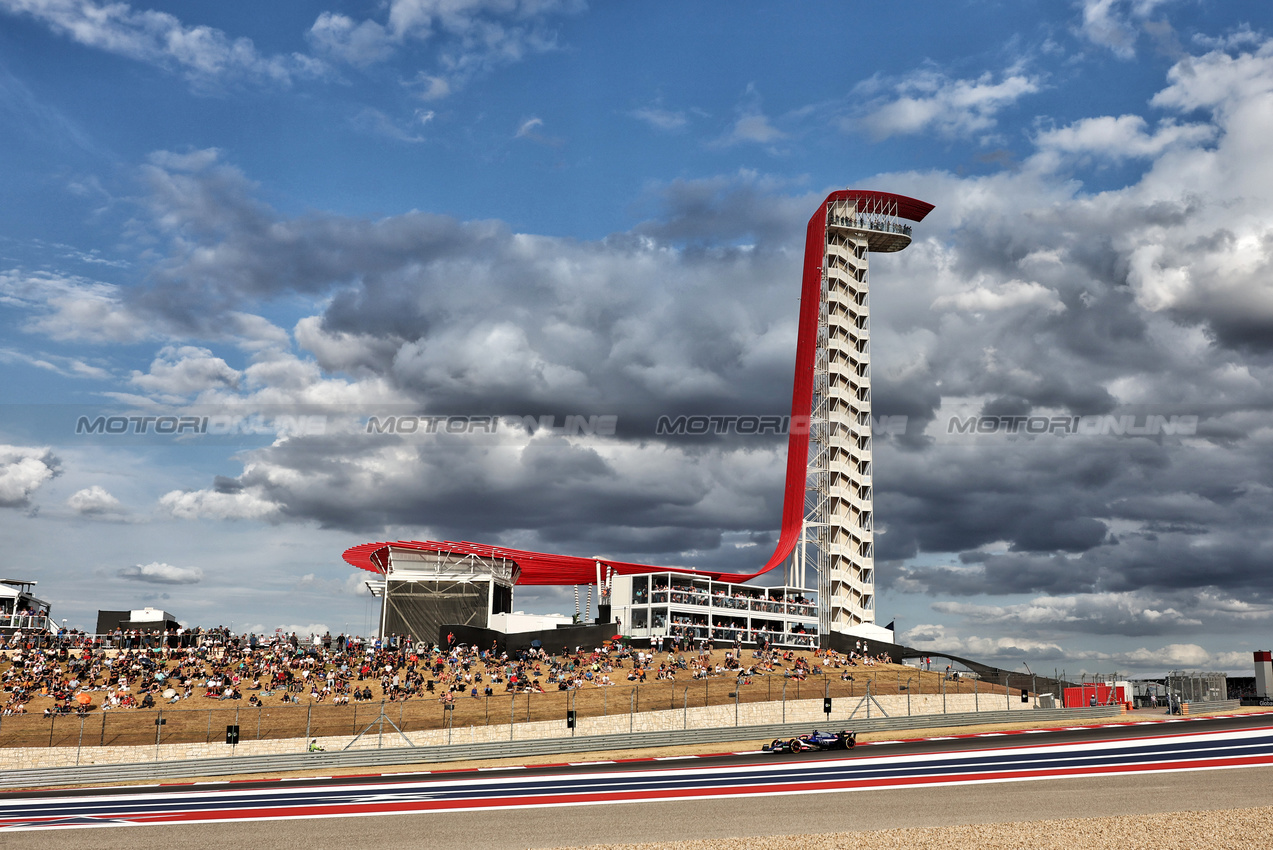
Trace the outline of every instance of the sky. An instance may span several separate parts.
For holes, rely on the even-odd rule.
[[[446,539],[708,569],[754,571],[775,545],[787,448],[780,435],[659,435],[661,415],[780,415],[789,409],[805,223],[829,191],[845,187],[901,193],[936,205],[905,252],[871,257],[877,617],[915,647],[970,656],[1008,669],[1153,675],[1180,669],[1251,673],[1251,653],[1273,642],[1273,11],[1265,0],[953,0],[937,3],[584,2],[580,0],[400,0],[256,4],[0,0],[0,571],[34,581],[60,621],[92,630],[97,610],[159,606],[189,625],[369,633],[377,608],[341,551],[369,540]],[[388,417],[500,417],[495,433],[368,434],[368,419]],[[519,610],[573,613],[572,588],[519,588]],[[527,417],[614,416],[593,435],[525,425]],[[158,418],[109,434],[91,423],[149,416],[187,423],[162,435]]]

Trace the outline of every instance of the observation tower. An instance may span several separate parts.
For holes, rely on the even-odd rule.
[[[920,222],[933,208],[932,204],[895,194],[864,190],[832,191],[807,224],[783,507],[778,545],[766,563],[753,571],[715,572],[568,555],[556,555],[462,541],[403,541],[366,543],[344,552],[347,563],[378,575],[380,581],[367,583],[382,600],[381,633],[430,638],[438,621],[494,629],[511,613],[513,589],[521,585],[595,585],[605,612],[624,610],[624,633],[637,628],[637,636],[756,641],[792,646],[809,646],[814,628],[824,644],[831,633],[881,636],[875,622],[869,254],[903,251],[912,241],[911,222]],[[782,566],[782,587],[744,586],[748,581]],[[808,583],[810,567],[816,574],[816,589]]]
[[[873,469],[870,335],[869,253],[897,253],[910,244],[912,229],[901,220],[921,221],[933,207],[928,203],[888,193],[847,190],[830,194],[808,224],[793,410],[805,410],[808,416],[807,465],[804,471],[804,511],[799,542],[787,564],[788,583],[807,587],[807,567],[812,562],[817,572],[820,633],[851,632],[854,627],[875,622],[873,511]],[[793,432],[789,453],[787,500],[792,500],[799,472],[791,467],[798,454]],[[802,395],[801,376],[812,381],[806,396]],[[804,337],[814,335],[812,346]]]

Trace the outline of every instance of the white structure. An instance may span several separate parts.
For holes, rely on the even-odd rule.
[[[574,618],[558,614],[528,614],[522,611],[517,611],[509,613],[502,613],[490,614],[488,628],[506,634],[513,634],[549,630],[569,626],[575,623]]]
[[[872,427],[868,253],[901,251],[911,243],[910,227],[899,222],[899,216],[917,220],[915,210],[900,208],[911,199],[875,192],[834,193],[826,202],[820,305],[809,438],[809,463],[806,480],[806,512],[802,539],[788,567],[787,584],[806,585],[806,564],[811,560],[817,569],[820,629],[892,641],[891,633],[875,626],[875,597],[872,468]]]
[[[410,636],[417,640],[436,641],[443,625],[464,625],[494,629],[493,618],[511,613],[513,591],[519,572],[516,563],[504,557],[423,551],[408,544],[388,544],[372,556],[381,573],[381,580],[365,582],[371,592],[381,600],[381,613],[378,634],[382,637],[391,635]]]
[[[175,617],[168,612],[148,606],[142,609],[132,609],[129,613],[131,623],[136,624],[146,623],[159,624],[167,622],[176,622]]]
[[[8,632],[18,629],[57,632],[57,626],[50,617],[50,604],[34,595],[34,588],[37,582],[29,580],[8,578],[0,580],[0,630]]]
[[[610,588],[614,616],[619,619],[623,634],[636,638],[648,638],[657,641],[667,638],[679,638],[688,645],[703,641],[727,642],[737,640],[748,643],[761,639],[776,647],[809,648],[818,646],[818,608],[813,591],[796,587],[766,587],[718,582],[704,576],[669,571],[643,575],[614,575]]]

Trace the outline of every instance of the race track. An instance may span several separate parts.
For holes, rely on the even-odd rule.
[[[986,799],[1018,799],[1016,819],[1061,815],[1043,801],[1074,800],[1097,788],[1119,788],[1113,799],[1140,800],[1137,789],[1154,788],[1154,806],[1187,790],[1196,802],[1201,788],[1228,787],[1222,799],[1234,807],[1246,788],[1253,805],[1266,804],[1273,786],[1273,731],[1266,716],[1218,720],[1051,731],[1012,736],[993,735],[881,745],[814,757],[771,757],[749,752],[726,759],[561,766],[529,769],[262,783],[0,794],[0,829],[5,847],[52,830],[116,826],[92,835],[94,846],[113,846],[115,836],[152,844],[162,833],[219,842],[233,835],[290,835],[289,842],[331,833],[360,838],[350,846],[363,846],[361,839],[402,830],[442,837],[456,825],[472,829],[474,811],[482,824],[511,823],[490,846],[553,846],[615,840],[607,824],[637,821],[619,834],[623,841],[709,836],[724,826],[740,834],[874,828],[911,825],[897,814],[942,811],[946,822],[975,822],[1001,807],[986,806]],[[1081,805],[1079,814],[1091,814],[1111,802],[1109,792],[1096,792],[1098,805]],[[885,824],[844,813],[890,812]],[[735,813],[721,821],[703,815],[722,810]],[[666,813],[650,819],[651,807]],[[1042,793],[1042,801],[1019,803]],[[919,788],[924,804],[913,804]]]

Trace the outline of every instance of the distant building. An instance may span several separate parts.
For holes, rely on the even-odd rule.
[[[124,611],[98,611],[96,634],[104,635],[113,633],[117,628],[124,631],[137,631],[151,633],[163,633],[179,627],[178,621],[168,612],[150,607]]]

